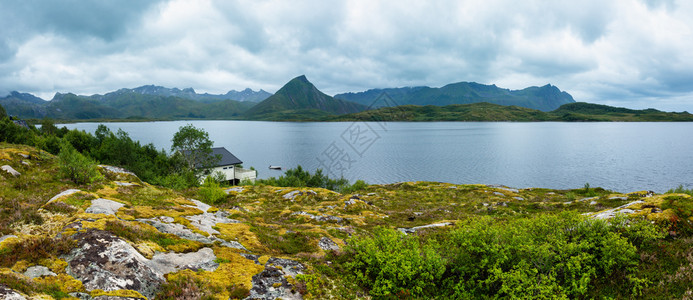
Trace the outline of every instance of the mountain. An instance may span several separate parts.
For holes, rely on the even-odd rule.
[[[394,107],[387,107],[328,118],[327,121],[507,121],[530,122],[548,121],[569,122],[581,122],[594,121],[605,122],[609,121],[628,122],[646,122],[663,121],[667,122],[678,121],[693,122],[693,114],[686,112],[664,112],[654,109],[637,110],[581,102],[565,104],[553,111],[547,112],[523,107],[494,104],[482,102],[467,104],[456,104],[444,106],[428,105],[424,106],[414,105],[405,105]]]
[[[65,94],[57,93],[50,102],[27,94],[13,93],[4,98],[0,98],[0,105],[6,108],[8,114],[22,118],[50,118],[68,120],[99,119],[170,119],[193,118],[224,119],[237,117],[256,103],[250,102],[243,102],[232,100],[219,100],[211,102],[203,102],[181,97],[157,95],[128,89],[123,89],[103,95],[82,96],[69,93]]]
[[[203,102],[213,102],[225,100],[231,100],[253,102],[259,102],[273,95],[261,89],[256,92],[249,88],[242,91],[231,90],[225,94],[211,94],[207,93],[199,94],[192,88],[186,88],[182,89],[174,88],[168,88],[160,86],[150,85],[146,85],[131,89],[124,88],[101,96],[101,99],[105,99],[116,96],[120,94],[128,93],[132,92],[144,95],[149,95],[169,97],[176,97]]]
[[[321,92],[303,75],[302,75],[291,80],[273,95],[256,105],[246,112],[245,116],[251,119],[269,120],[310,119],[315,119],[330,115],[337,115],[351,113],[355,113],[366,109],[366,107],[357,103],[336,99]]]
[[[337,94],[335,98],[354,102],[369,106],[382,94],[386,93],[397,105],[430,105],[442,106],[454,104],[467,104],[481,102],[485,102],[502,105],[512,105],[545,111],[552,111],[564,104],[575,102],[571,95],[561,91],[556,87],[549,84],[541,87],[530,87],[520,90],[512,90],[500,88],[495,85],[485,85],[473,82],[461,82],[446,85],[440,88],[432,88],[427,86],[380,89],[372,89],[365,92]]]

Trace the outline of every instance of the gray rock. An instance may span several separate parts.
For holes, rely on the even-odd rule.
[[[297,215],[309,217],[311,219],[322,222],[336,222],[338,223],[343,221],[343,218],[326,214],[324,215],[317,216],[307,212],[302,211],[298,211],[291,214],[292,215]]]
[[[591,205],[596,205],[599,203],[595,201],[592,201],[588,204]]]
[[[225,211],[219,210],[214,213],[210,213],[206,212],[202,214],[188,216],[184,217],[189,220],[193,226],[197,227],[200,230],[206,232],[210,234],[219,234],[219,232],[213,228],[216,224],[221,223],[238,223],[241,221],[230,219],[228,218],[229,214]]]
[[[240,186],[236,187],[229,188],[224,190],[225,193],[228,194],[232,191],[239,193],[243,192],[245,189],[244,187]]]
[[[594,196],[596,197],[592,197],[582,198],[576,201],[580,202],[587,201],[595,200],[599,198],[598,196]]]
[[[137,221],[151,225],[161,232],[173,234],[181,238],[206,244],[211,244],[216,242],[220,242],[224,246],[248,251],[243,245],[235,241],[226,241],[211,235],[209,237],[194,232],[182,224],[166,222],[161,222],[159,218],[155,218],[153,219],[137,219]],[[195,224],[191,221],[193,225]],[[218,233],[215,229],[214,231]]]
[[[144,257],[134,248],[125,241],[106,231],[96,230],[89,230],[72,236],[79,244],[64,258],[68,264],[66,273],[81,281],[88,292],[97,289],[108,291],[123,289],[134,290],[149,298],[154,296],[159,286],[164,280],[163,274],[156,271],[148,265],[148,260]]]
[[[31,164],[29,162],[22,160],[21,163],[22,164],[26,166],[30,166]]]
[[[516,197],[518,196],[512,198],[519,201],[524,201],[525,199],[521,197]]]
[[[5,235],[1,237],[0,238],[0,243],[1,243],[5,240],[9,238],[17,238],[17,236],[15,235]]]
[[[318,246],[323,250],[332,250],[336,251],[340,249],[340,247],[333,241],[330,238],[326,237],[322,237],[318,243]]]
[[[69,293],[69,295],[75,298],[77,298],[81,300],[91,300],[93,299],[90,294],[86,293],[76,292],[72,293]]]
[[[375,196],[378,194],[374,193],[368,193],[367,196]]]
[[[627,208],[632,205],[642,203],[644,203],[644,201],[638,200],[615,208],[603,211],[593,215],[592,218],[599,219],[608,219],[612,218],[617,214],[631,214],[635,212],[635,210],[629,209]]]
[[[294,201],[297,196],[303,195],[303,192],[298,190],[294,190],[296,191],[292,191],[283,195],[283,199],[288,200]]]
[[[421,229],[431,228],[447,226],[451,226],[455,224],[451,222],[446,222],[444,223],[438,223],[420,226],[409,228],[398,228],[396,229],[405,234],[411,233],[415,233],[417,231]]]
[[[25,159],[30,159],[31,157],[31,156],[26,154],[20,153],[19,154],[20,156]]]
[[[16,291],[8,287],[1,284],[0,285],[0,299],[7,300],[25,300],[27,299],[23,295]]]
[[[122,175],[133,176],[136,178],[138,178],[136,174],[123,168],[107,165],[98,165],[106,171],[113,174],[118,175]]]
[[[136,186],[139,184],[134,183],[118,181],[115,181],[115,184],[119,186]]]
[[[316,192],[312,190],[303,191],[297,190],[293,190],[295,191],[292,191],[283,195],[282,197],[286,200],[294,201],[296,197],[304,195],[317,195],[317,193]]]
[[[622,196],[613,196],[608,198],[610,200],[626,200],[629,198]]]
[[[68,189],[56,195],[49,200],[48,203],[52,202],[64,196],[70,195],[82,191],[78,189]]]
[[[94,300],[143,300],[140,298],[128,297],[110,296],[100,296],[92,298]]]
[[[20,173],[10,166],[8,165],[3,165],[0,169],[1,169],[14,176],[15,177],[17,177],[21,175]]]
[[[505,194],[498,192],[493,192],[494,195],[501,197],[505,197]]]
[[[518,193],[519,191],[518,189],[506,187],[501,185],[490,185],[490,187],[492,187],[506,191],[514,193]]]
[[[115,215],[117,210],[124,206],[122,203],[106,199],[100,198],[91,201],[91,206],[85,210],[86,213],[99,214]]]
[[[295,276],[302,273],[305,267],[298,262],[286,259],[274,258],[270,258],[265,265],[265,269],[260,273],[252,277],[252,287],[248,299],[256,299],[271,300],[279,298],[282,299],[303,299],[299,292],[292,291],[292,287],[288,282],[285,276]]]
[[[150,267],[159,273],[166,274],[185,269],[212,271],[216,270],[219,264],[215,262],[216,256],[211,248],[203,248],[196,252],[186,253],[156,253],[148,263]]]
[[[44,276],[58,276],[48,268],[44,266],[31,266],[33,267],[29,267],[24,273],[24,276],[26,276],[32,279]]]

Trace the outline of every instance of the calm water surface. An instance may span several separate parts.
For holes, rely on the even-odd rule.
[[[693,187],[693,123],[507,123],[501,122],[365,123],[361,122],[307,123],[241,121],[171,121],[136,123],[105,123],[113,131],[124,130],[134,139],[170,151],[171,139],[179,127],[189,123],[208,132],[215,145],[225,147],[243,161],[246,168],[252,166],[259,170],[259,178],[281,175],[281,171],[268,170],[268,165],[279,165],[286,168],[298,165],[313,170],[319,167],[337,177],[341,175],[350,180],[362,179],[370,183],[386,183],[421,180],[468,184],[472,183],[499,184],[513,187],[580,188],[586,183],[622,192],[627,192],[646,189],[661,192],[681,184],[689,188]],[[99,123],[77,123],[64,125],[93,133]]]

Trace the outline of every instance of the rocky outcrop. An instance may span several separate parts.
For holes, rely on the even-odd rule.
[[[438,223],[420,226],[409,228],[398,228],[396,229],[405,234],[412,233],[414,233],[419,230],[429,228],[441,227],[446,226],[451,226],[455,224],[451,222],[446,222],[444,223]]]
[[[20,173],[10,166],[8,165],[3,165],[0,169],[4,170],[5,171],[11,175],[15,177],[17,177],[21,175]]]
[[[185,269],[198,270],[213,271],[220,265],[214,261],[217,258],[211,248],[201,248],[198,252],[186,253],[156,253],[153,257],[147,264],[155,271],[162,274],[166,274]]]
[[[77,234],[73,237],[79,244],[64,258],[68,264],[66,272],[83,283],[84,288],[88,291],[99,289],[106,291],[111,291],[125,289],[136,291],[149,298],[154,296],[160,284],[164,281],[163,274],[155,271],[149,264],[148,260],[135,249],[125,241],[106,231],[96,230],[89,230]]]
[[[0,299],[7,300],[26,300],[26,296],[25,298],[22,294],[5,286],[0,284]]]
[[[32,279],[37,278],[44,276],[55,276],[57,275],[48,268],[44,266],[34,266],[30,267],[24,272],[24,276],[28,277]]]
[[[122,203],[106,199],[100,198],[91,201],[91,206],[85,210],[86,213],[99,214],[115,215],[115,214],[120,208],[124,206]]]
[[[612,218],[617,214],[631,214],[635,212],[635,210],[627,208],[635,204],[644,203],[644,201],[640,200],[637,201],[631,202],[627,204],[611,209],[600,212],[592,216],[592,218],[597,219],[608,219]]]
[[[270,300],[279,298],[282,299],[302,299],[301,294],[294,290],[292,286],[286,279],[287,276],[295,276],[302,273],[305,268],[302,264],[292,260],[277,258],[270,258],[265,265],[265,269],[261,272],[252,277],[252,287],[248,299],[255,299]]]

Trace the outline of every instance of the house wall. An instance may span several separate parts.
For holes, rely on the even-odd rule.
[[[222,166],[216,167],[212,169],[212,173],[219,172],[223,173],[225,176],[225,180],[233,180],[235,177],[235,169],[233,165],[229,165],[227,166]]]

